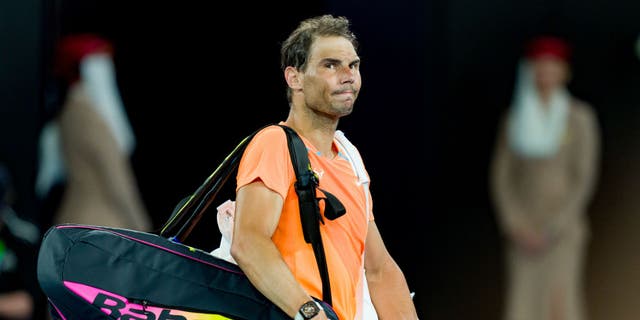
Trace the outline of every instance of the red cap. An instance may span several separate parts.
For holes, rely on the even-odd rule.
[[[550,56],[558,58],[567,62],[570,56],[571,50],[567,42],[560,38],[551,36],[542,36],[532,39],[527,45],[526,50],[526,54],[527,58],[532,59],[539,58],[545,56]]]
[[[62,38],[57,46],[55,66],[55,70],[57,74],[65,78],[70,83],[75,82],[79,77],[79,71],[78,67],[82,59],[87,55],[98,52],[113,54],[113,47],[109,41],[94,34],[85,33],[81,34],[69,35]]]

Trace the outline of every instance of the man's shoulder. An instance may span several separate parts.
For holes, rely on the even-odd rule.
[[[243,154],[243,158],[250,158],[256,160],[269,158],[274,156],[278,158],[284,156],[288,153],[288,146],[286,134],[282,128],[275,124],[273,125],[268,125],[257,130],[248,143]]]
[[[283,141],[286,138],[284,130],[278,125],[272,124],[274,125],[268,125],[259,130],[255,135],[253,139],[254,142],[269,143],[274,143],[279,141]]]

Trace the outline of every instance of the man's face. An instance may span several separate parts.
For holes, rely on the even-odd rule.
[[[541,91],[551,91],[565,85],[568,79],[568,66],[565,61],[553,56],[543,56],[533,60],[532,63],[533,70],[536,87]]]
[[[306,69],[300,71],[303,92],[306,105],[316,112],[337,118],[350,114],[361,87],[361,77],[359,69],[360,61],[351,42],[344,37],[317,37],[311,46]]]

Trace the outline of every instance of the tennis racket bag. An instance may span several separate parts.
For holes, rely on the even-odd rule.
[[[76,320],[109,319],[132,320],[136,319],[153,320],[208,320],[227,319],[250,320],[291,318],[259,292],[237,265],[216,257],[205,251],[185,244],[185,240],[230,174],[237,166],[247,142],[258,130],[244,139],[205,182],[190,196],[181,201],[159,233],[143,232],[129,229],[77,224],[61,224],[50,227],[43,237],[38,257],[37,276],[40,285],[49,302],[50,313],[54,319]],[[318,299],[330,319],[339,320],[329,304]]]
[[[50,303],[50,310],[54,319],[123,319],[169,320],[214,319],[291,319],[256,290],[237,266],[201,250],[174,242],[158,235],[130,230],[86,225],[62,224],[50,228],[45,235],[38,257],[38,280]]]

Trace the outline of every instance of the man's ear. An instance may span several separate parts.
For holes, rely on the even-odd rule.
[[[289,66],[285,68],[284,73],[285,79],[289,87],[293,90],[298,90],[302,89],[302,74],[295,68],[291,66]]]

